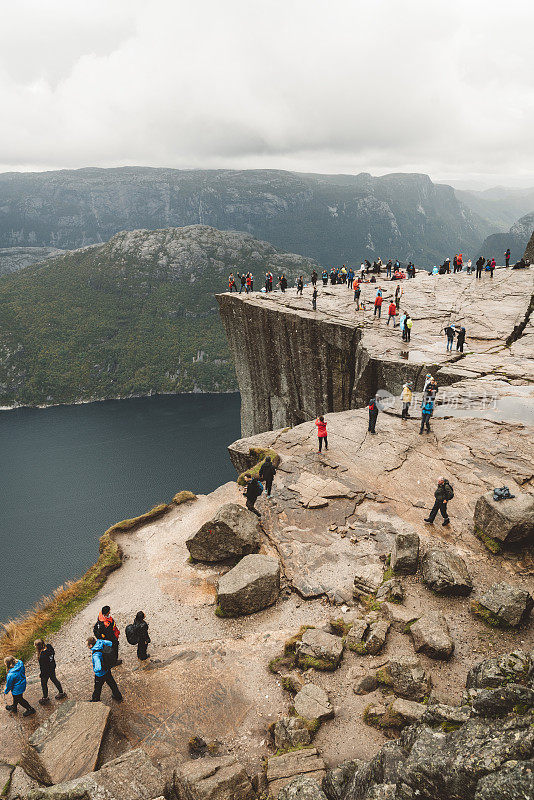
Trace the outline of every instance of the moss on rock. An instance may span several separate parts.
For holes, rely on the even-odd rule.
[[[258,478],[261,467],[268,455],[276,468],[280,462],[280,456],[272,448],[250,448],[249,454],[255,461],[254,466],[246,470],[239,475],[237,482],[240,486],[245,486],[244,474],[250,474],[253,478]]]

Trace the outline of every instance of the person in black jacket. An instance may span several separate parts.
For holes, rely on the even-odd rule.
[[[138,635],[137,654],[137,658],[143,661],[150,657],[147,651],[148,644],[151,642],[148,630],[148,624],[145,620],[145,615],[143,611],[138,611],[133,624]]]
[[[463,325],[458,332],[457,336],[457,340],[456,347],[457,351],[464,352],[465,338],[466,334],[466,330]]]
[[[49,680],[54,684],[58,691],[55,697],[58,700],[65,698],[66,694],[63,690],[62,686],[56,675],[55,651],[51,644],[47,644],[41,639],[36,639],[34,644],[38,657],[40,672],[40,677],[43,696],[39,701],[40,705],[45,705],[49,703],[48,690],[48,682]]]
[[[254,505],[262,490],[257,479],[252,477],[250,473],[246,473],[244,477],[246,488],[244,495],[246,498],[246,505],[247,509],[253,512],[256,516],[261,517],[261,514],[255,509]]]
[[[368,409],[369,413],[369,419],[368,432],[372,434],[376,434],[375,428],[379,410],[376,398],[372,398],[369,403]]]
[[[260,479],[265,482],[266,493],[269,498],[271,495],[272,485],[274,477],[276,473],[276,469],[274,465],[271,460],[270,456],[267,456],[264,461],[260,468],[259,475]]]
[[[439,477],[436,490],[434,494],[435,498],[435,501],[428,518],[424,518],[426,522],[432,525],[439,510],[443,518],[442,526],[447,526],[450,522],[448,514],[447,505],[448,501],[453,497],[454,493],[451,485],[448,480],[443,477]]]
[[[119,638],[120,632],[110,612],[110,607],[106,605],[103,607],[93,628],[93,633],[96,639],[109,640],[112,645],[115,662],[114,666],[120,665],[123,661],[118,657],[119,649]]]
[[[481,278],[482,274],[482,269],[485,263],[485,258],[481,256],[477,259],[476,264],[476,278]]]

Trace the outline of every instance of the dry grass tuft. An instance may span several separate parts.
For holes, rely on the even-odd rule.
[[[186,490],[182,490],[175,495],[172,499],[172,504],[179,505],[189,501],[196,500],[197,496],[193,492]]]

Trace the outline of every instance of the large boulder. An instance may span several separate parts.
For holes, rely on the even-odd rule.
[[[271,605],[277,600],[280,590],[280,566],[278,560],[265,555],[254,554],[245,556],[236,566],[219,579],[217,587],[217,596],[218,610],[221,616],[236,616],[254,613]]]
[[[399,657],[389,661],[375,673],[379,683],[389,688],[396,694],[407,699],[421,701],[428,697],[431,686],[431,680],[426,674],[418,657]]]
[[[298,777],[303,776],[313,779],[318,786],[325,776],[325,765],[324,761],[315,748],[307,748],[269,758],[267,764],[267,778],[270,797],[277,798],[280,791]]]
[[[390,567],[397,573],[403,573],[408,574],[417,572],[420,540],[418,535],[414,532],[408,532],[406,533],[399,533],[395,536],[391,556]]]
[[[309,745],[311,741],[311,735],[310,728],[305,718],[292,716],[294,717],[284,717],[276,721],[272,728],[272,735],[274,740],[274,744],[277,750],[287,750],[292,748],[303,747]]]
[[[152,800],[163,795],[166,788],[164,776],[152,763],[142,749],[138,748],[130,751],[103,766],[97,771],[73,780],[43,789],[38,789],[25,796],[33,800]],[[68,762],[68,752],[64,756]]]
[[[204,562],[217,562],[250,554],[258,550],[260,546],[261,526],[258,518],[250,511],[244,507],[235,503],[230,503],[222,506],[212,520],[207,522],[191,537],[185,543],[193,559]]]
[[[436,593],[446,595],[467,595],[473,590],[473,584],[464,561],[457,553],[440,548],[431,548],[424,555],[422,561],[422,575],[424,583]]]
[[[512,544],[521,543],[525,544],[534,540],[534,495],[522,492],[517,494],[514,498],[497,501],[493,501],[493,492],[487,492],[478,498],[475,508],[474,517],[475,534],[491,549],[498,551],[500,547]]]
[[[233,756],[222,756],[213,758],[209,757],[188,761],[180,765],[179,769],[175,772],[174,781],[179,800],[252,800],[255,796],[251,782],[243,766],[237,762]]]
[[[412,639],[415,651],[423,653],[435,659],[449,660],[454,650],[454,643],[451,637],[448,625],[444,616],[438,612],[429,612],[410,625],[409,629]]]
[[[97,703],[69,700],[60,705],[57,709],[29,738],[22,755],[21,766],[30,776],[47,785],[62,783],[83,776],[96,769],[102,741],[107,726],[110,713],[110,708],[101,703]]]
[[[303,775],[294,779],[278,793],[278,800],[327,800],[326,796],[315,779],[305,775]]]
[[[311,683],[307,683],[296,695],[293,702],[295,711],[300,717],[312,722],[317,721],[321,722],[334,716],[334,710],[326,692],[323,688],[319,687]]]
[[[334,670],[339,666],[343,652],[343,641],[338,637],[316,628],[311,628],[306,630],[297,646],[297,663],[302,668],[307,668],[312,667],[319,670]]]
[[[358,759],[343,762],[328,770],[322,782],[322,787],[324,792],[329,800],[342,800],[345,794],[348,785],[357,770],[363,768],[367,763]]]
[[[354,584],[353,593],[356,598],[362,595],[372,594],[376,593],[383,581],[384,571],[382,564],[376,563],[363,564],[357,568],[354,579]]]
[[[526,621],[534,605],[534,600],[528,591],[514,587],[503,582],[492,586],[476,601],[471,604],[471,609],[474,614],[490,625],[497,627],[509,628],[518,626]]]
[[[534,759],[521,762],[512,761],[505,763],[501,771],[484,776],[478,783],[474,800],[526,800],[534,797]]]
[[[500,656],[487,659],[475,665],[468,673],[466,684],[467,689],[473,689],[498,688],[511,683],[530,686],[534,685],[534,660],[530,653],[520,650],[516,650]]]

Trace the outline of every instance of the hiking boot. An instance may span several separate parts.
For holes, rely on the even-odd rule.
[[[63,691],[59,693],[55,696],[56,701],[57,700],[60,700],[66,698],[67,696],[67,694]]]
[[[425,522],[429,524],[433,524],[434,520],[433,520],[429,518],[425,518],[424,521]]]
[[[50,699],[48,698],[42,698],[38,701],[40,705],[47,705],[50,703]]]
[[[7,711],[14,712],[12,713],[17,713],[17,707],[13,705],[6,705],[5,707]]]
[[[36,712],[35,708],[31,707],[23,712],[23,717],[28,717],[36,713]]]
[[[122,664],[123,663],[122,659],[118,659],[115,663],[114,667],[115,666],[118,666]]]
[[[450,524],[450,520],[451,519],[447,518],[443,521],[442,525],[445,526],[449,525]]]
[[[122,695],[118,695],[120,696],[113,696],[113,700],[114,700],[119,703],[123,701],[123,699]]]

